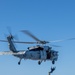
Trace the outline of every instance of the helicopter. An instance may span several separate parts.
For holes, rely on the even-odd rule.
[[[37,60],[38,60],[38,62],[39,66],[42,62],[43,60],[44,62],[48,60],[52,62],[52,64],[55,64],[55,60],[56,62],[58,58],[58,51],[53,50],[51,46],[46,46],[45,44],[52,42],[59,42],[64,40],[49,41],[51,42],[47,41],[43,41],[34,36],[32,33],[27,30],[23,30],[20,32],[22,32],[27,35],[31,37],[35,40],[37,41],[35,42],[26,42],[18,41],[14,41],[14,37],[11,33],[8,37],[7,35],[7,40],[0,40],[2,42],[8,42],[8,46],[10,51],[8,51],[0,52],[0,55],[12,55],[19,58],[20,59],[18,63],[19,66],[21,64],[21,60],[23,59],[27,60],[25,59]],[[20,50],[20,51],[16,49],[15,45],[14,44],[14,43],[18,43],[29,44],[40,44],[35,46],[29,47],[28,46],[27,50]],[[74,40],[74,38],[70,39],[67,40]]]

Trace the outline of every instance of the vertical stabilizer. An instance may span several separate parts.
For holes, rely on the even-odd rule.
[[[14,45],[12,39],[13,41],[13,36],[11,35],[7,37],[8,42],[9,46],[9,49],[13,52],[17,52],[17,51]]]

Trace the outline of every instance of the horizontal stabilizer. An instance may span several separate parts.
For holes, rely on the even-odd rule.
[[[3,51],[5,52],[0,52],[0,55],[20,55],[25,54],[25,51],[14,52],[10,51]]]

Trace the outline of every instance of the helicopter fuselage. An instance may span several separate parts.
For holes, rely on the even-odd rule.
[[[25,53],[16,55],[12,54],[15,56],[21,59],[20,60],[18,63],[19,65],[21,61],[23,59],[25,59],[38,60],[39,62],[38,63],[39,65],[42,61],[51,60],[54,65],[55,61],[57,61],[58,57],[58,52],[53,50],[52,49],[52,48],[48,46],[44,46],[36,45],[38,46],[28,47],[28,50],[24,51],[23,51]],[[12,40],[13,40],[13,37],[12,36],[8,36],[7,38],[9,46],[9,49],[14,53],[22,52],[22,51],[18,51],[16,49]]]
[[[28,49],[30,50],[26,50],[24,54],[20,55],[13,55],[21,59],[25,59],[26,61],[26,59],[37,60],[41,62],[44,61],[49,60],[53,61],[57,61],[58,57],[58,52],[53,50],[50,50],[52,49],[48,46],[42,46],[44,47],[32,48]]]

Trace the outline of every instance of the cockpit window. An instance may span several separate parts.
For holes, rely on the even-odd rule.
[[[41,47],[36,48],[39,50],[43,50],[43,48]]]
[[[38,48],[33,48],[28,50],[35,50],[33,51],[38,50],[43,50],[43,48],[41,47],[36,47]]]

